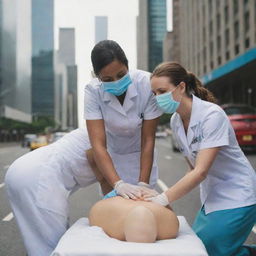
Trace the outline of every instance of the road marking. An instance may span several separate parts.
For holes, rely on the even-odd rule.
[[[13,215],[12,211],[11,213],[10,213],[4,218],[1,220],[6,222],[12,220],[14,216]]]
[[[254,225],[254,228],[253,226],[252,230],[256,235],[256,225]]]
[[[169,189],[168,188],[167,186],[162,180],[158,179],[157,182],[157,184],[163,192]]]
[[[165,159],[170,160],[172,159],[172,156],[167,155],[166,154]]]
[[[3,182],[1,185],[0,183],[0,188],[4,187],[5,184]]]

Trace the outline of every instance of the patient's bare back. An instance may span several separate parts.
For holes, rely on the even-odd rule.
[[[125,235],[125,224],[127,225],[127,220],[129,215],[133,211],[132,221],[129,222],[129,226],[136,222],[143,226],[144,224],[149,226],[146,220],[140,219],[142,215],[140,213],[143,208],[147,211],[152,213],[152,215],[156,224],[156,240],[176,238],[178,233],[179,225],[178,219],[174,212],[167,208],[151,202],[140,201],[136,201],[129,199],[125,199],[121,197],[115,197],[99,201],[91,208],[89,216],[90,225],[94,226],[98,226],[102,228],[109,236],[121,240],[127,240],[127,237]],[[136,208],[138,213],[136,213]]]

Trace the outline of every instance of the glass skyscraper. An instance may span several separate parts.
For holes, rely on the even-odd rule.
[[[148,69],[152,72],[156,65],[157,65],[163,61],[163,42],[166,32],[167,28],[166,21],[166,0],[148,0],[148,35],[149,41],[148,39],[149,45],[148,53],[149,59],[148,58],[149,64]]]
[[[54,117],[54,49],[54,0],[33,0],[32,3],[32,112],[34,117],[45,116]]]

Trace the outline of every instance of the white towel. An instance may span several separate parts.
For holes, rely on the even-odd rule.
[[[206,256],[208,255],[203,244],[193,231],[183,216],[178,216],[180,224],[180,228],[178,236],[176,239],[161,240],[154,243],[141,243],[125,242],[109,237],[100,227],[90,226],[87,218],[82,218],[72,225],[68,231],[63,236],[51,256]]]

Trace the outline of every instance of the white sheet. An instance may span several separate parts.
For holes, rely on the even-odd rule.
[[[87,218],[81,218],[75,223],[70,228],[62,237],[52,255],[53,256],[206,256],[208,255],[204,246],[200,239],[195,234],[183,216],[179,216],[180,228],[178,237],[176,239],[162,240],[150,244],[125,242],[114,239],[105,234],[101,228],[95,226],[89,227]]]

